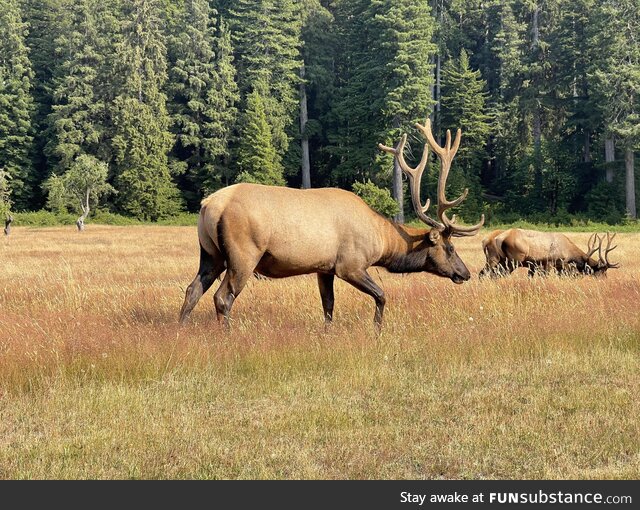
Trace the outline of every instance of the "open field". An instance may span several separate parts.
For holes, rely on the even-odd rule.
[[[484,263],[479,236],[454,242],[475,278],[460,286],[431,275],[392,275],[372,267],[371,273],[387,292],[385,325],[379,338],[372,328],[374,301],[337,279],[335,324],[325,333],[315,276],[266,281],[252,280],[234,304],[232,333],[226,334],[216,323],[211,293],[203,297],[186,328],[175,324],[185,288],[194,276],[199,260],[195,227],[90,227],[81,235],[72,227],[39,229],[15,228],[11,236],[0,240],[0,478],[639,478],[640,464],[640,234],[618,234],[619,248],[610,255],[623,268],[609,271],[608,279],[527,279],[525,269],[501,281],[479,281],[475,276]],[[589,234],[573,233],[568,235],[584,248]]]

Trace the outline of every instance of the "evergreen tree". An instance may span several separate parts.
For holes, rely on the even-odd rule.
[[[61,11],[67,14],[71,21],[69,30],[56,39],[56,54],[62,62],[56,69],[53,81],[53,101],[52,112],[49,116],[49,130],[51,137],[45,149],[51,166],[55,162],[55,170],[59,173],[65,172],[80,154],[98,154],[104,137],[105,128],[102,117],[102,113],[105,107],[97,93],[96,88],[103,59],[99,52],[98,32],[94,16],[97,7],[94,0],[78,0]]]
[[[114,131],[111,143],[115,161],[115,186],[119,193],[119,202],[122,210],[141,219],[154,220],[177,212],[181,207],[178,191],[172,180],[167,155],[173,144],[173,137],[170,132],[170,119],[166,106],[166,97],[163,90],[166,80],[166,51],[164,37],[160,29],[158,4],[156,0],[131,0],[124,11],[122,42],[117,45],[117,58],[120,63],[117,75],[122,79],[118,96],[114,99],[112,116]]]
[[[32,93],[34,104],[34,112],[31,117],[34,137],[33,141],[31,190],[30,207],[38,209],[44,202],[44,197],[41,192],[41,184],[52,170],[45,152],[45,148],[50,138],[48,118],[53,102],[53,87],[52,80],[59,62],[57,57],[55,40],[62,34],[70,29],[68,17],[63,15],[62,7],[72,2],[72,0],[22,0],[23,13],[29,28],[26,34],[26,43],[29,49],[29,56],[34,75]]]
[[[466,51],[462,50],[458,59],[449,61],[443,68],[442,113],[442,127],[453,132],[459,128],[462,130],[463,141],[456,157],[454,166],[462,170],[461,174],[453,170],[450,179],[452,195],[466,187],[470,189],[470,196],[461,206],[464,217],[476,216],[481,210],[481,198],[480,176],[482,165],[486,158],[486,145],[490,131],[490,118],[485,112],[487,99],[486,82],[481,78],[480,71],[471,69]]]
[[[299,72],[302,63],[300,57],[300,40],[301,20],[298,3],[293,0],[237,0],[230,11],[231,30],[236,57],[236,65],[241,96],[249,95],[255,89],[254,84],[259,81],[267,85],[266,90],[261,95],[264,102],[267,119],[271,127],[274,148],[282,159],[288,149],[298,106],[298,94]]]
[[[626,211],[629,217],[637,218],[635,183],[635,162],[634,151],[640,148],[640,44],[637,39],[640,32],[640,14],[636,0],[608,0],[600,4],[598,21],[602,36],[601,57],[598,63],[598,68],[595,72],[596,84],[602,107],[606,130],[616,136],[625,153],[625,170]]]
[[[208,120],[205,127],[210,136],[209,141],[210,145],[209,151],[213,159],[214,168],[204,181],[204,188],[211,192],[220,186],[229,184],[232,174],[232,169],[229,164],[230,146],[232,135],[232,131],[238,116],[237,105],[240,99],[236,77],[230,31],[224,19],[219,19],[217,34],[214,40],[214,46],[216,70],[208,96],[208,100],[212,108],[212,115]]]
[[[260,91],[265,89],[266,85],[259,80],[254,90],[247,98],[247,104],[242,116],[240,126],[241,126],[240,141],[238,149],[237,162],[240,173],[237,178],[237,182],[249,182],[272,185],[284,185],[283,168],[280,158],[272,142],[273,138],[270,125],[267,120],[265,105]]]
[[[170,77],[170,88],[173,101],[174,132],[177,136],[176,155],[185,160],[188,166],[186,195],[194,209],[198,206],[203,194],[218,188],[223,179],[216,165],[227,152],[229,133],[235,119],[235,103],[237,96],[229,34],[223,22],[217,34],[215,24],[215,12],[210,6],[208,0],[187,0],[180,33],[172,41],[172,63]]]
[[[25,42],[26,26],[21,17],[18,2],[14,0],[6,0],[0,10],[0,169],[7,173],[11,180],[12,200],[17,209],[30,208],[31,186],[33,182],[31,154],[33,141],[33,132],[31,124],[31,117],[33,113],[33,100],[31,95],[33,75]]]
[[[371,178],[377,184],[389,184],[391,174],[384,170],[393,168],[390,158],[376,150],[376,142],[395,144],[403,132],[414,133],[413,124],[418,121],[424,121],[432,106],[431,91],[433,67],[429,57],[435,53],[435,46],[431,43],[434,27],[428,3],[403,0],[392,2],[381,0],[366,1],[358,0],[351,2],[340,2],[338,14],[348,24],[342,27],[348,44],[348,50],[343,62],[346,79],[340,86],[334,112],[342,126],[333,137],[341,161],[333,174],[340,184]],[[400,182],[400,169],[395,167],[396,183],[394,197],[402,204],[403,191]],[[424,140],[417,140],[417,146],[421,147]]]

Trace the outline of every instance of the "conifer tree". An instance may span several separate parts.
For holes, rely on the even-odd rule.
[[[115,163],[115,186],[119,193],[119,203],[122,210],[140,219],[155,220],[177,212],[181,207],[178,191],[172,180],[167,155],[173,144],[173,137],[169,130],[170,120],[166,105],[166,97],[163,90],[166,80],[166,50],[164,38],[159,22],[159,10],[157,0],[130,0],[124,11],[122,40],[117,47],[117,58],[120,63],[117,75],[122,77],[118,94],[113,103],[113,128],[112,147]]]
[[[627,215],[632,218],[637,218],[637,210],[635,184],[635,151],[640,148],[640,45],[637,39],[640,32],[640,13],[634,0],[608,0],[601,3],[598,10],[600,15],[598,20],[602,36],[601,58],[595,73],[596,83],[606,125],[605,129],[616,136],[625,154],[625,202]]]
[[[232,133],[238,114],[237,105],[240,98],[236,77],[231,36],[227,23],[220,17],[217,32],[214,42],[215,62],[215,72],[211,88],[208,95],[208,100],[212,108],[212,116],[208,120],[205,127],[210,136],[209,141],[209,151],[213,160],[213,172],[208,175],[203,184],[207,190],[211,191],[222,185],[229,184],[232,174],[229,161]]]
[[[98,31],[95,20],[96,4],[94,0],[77,0],[62,11],[70,18],[70,28],[56,39],[56,54],[62,63],[56,68],[53,80],[53,101],[52,112],[49,116],[49,131],[51,135],[45,150],[49,157],[49,165],[54,167],[57,173],[64,173],[80,154],[97,155],[100,151],[105,129],[102,114],[105,107],[96,91],[103,59],[98,40]]]
[[[53,77],[59,62],[55,51],[56,47],[55,40],[69,29],[68,18],[62,14],[62,6],[68,4],[73,0],[20,0],[24,17],[24,21],[28,23],[28,29],[25,40],[29,50],[29,57],[34,76],[32,83],[32,93],[34,104],[34,112],[32,116],[33,137],[32,166],[32,180],[30,206],[34,208],[40,207],[44,202],[44,197],[41,192],[41,184],[52,171],[51,166],[45,153],[45,148],[50,138],[48,118],[53,102]]]
[[[461,208],[464,216],[477,215],[481,210],[480,191],[480,174],[486,155],[485,149],[490,131],[490,118],[485,111],[487,98],[486,83],[482,78],[479,70],[474,71],[470,67],[466,51],[462,50],[458,59],[451,60],[443,67],[442,114],[442,129],[450,129],[454,133],[459,127],[462,131],[463,141],[456,157],[454,167],[462,169],[461,173],[453,171],[450,180],[453,194],[464,188],[470,188],[470,196]]]
[[[31,154],[33,141],[33,132],[31,122],[33,111],[32,86],[33,74],[25,42],[26,24],[22,21],[18,2],[14,0],[6,0],[0,10],[0,169],[6,172],[11,181],[12,201],[17,209],[30,208],[31,188],[33,182]]]
[[[334,114],[340,118],[342,127],[334,139],[340,144],[336,148],[342,159],[334,173],[341,183],[370,178],[377,184],[390,184],[390,169],[394,168],[395,179],[394,196],[402,208],[403,194],[400,168],[391,164],[391,158],[376,151],[376,143],[395,144],[403,132],[414,133],[413,124],[418,121],[423,122],[432,109],[431,86],[433,78],[430,56],[436,52],[431,40],[435,28],[427,3],[402,0],[396,2],[355,0],[341,3],[340,19],[349,20],[345,30],[349,48],[345,63],[348,78],[341,87]]]
[[[174,129],[178,139],[174,153],[188,164],[186,177],[188,181],[187,189],[183,189],[193,208],[197,207],[203,195],[218,188],[223,180],[218,164],[221,158],[227,153],[230,129],[235,119],[235,104],[237,97],[229,34],[224,23],[220,21],[218,34],[216,28],[215,12],[210,6],[208,0],[187,0],[179,34],[171,39],[172,61],[169,87],[171,92]]]
[[[299,71],[302,63],[300,56],[300,40],[301,20],[298,3],[293,0],[237,0],[230,11],[230,19],[234,48],[237,56],[236,63],[240,93],[244,96],[253,92],[255,81],[260,81],[268,86],[262,96],[268,121],[271,127],[274,148],[280,157],[284,156],[288,149],[291,138],[290,134],[298,108],[298,95]]]
[[[240,173],[237,178],[237,182],[249,182],[272,185],[284,185],[283,168],[280,158],[272,142],[273,138],[270,126],[267,119],[265,106],[261,91],[266,89],[266,85],[258,80],[254,89],[247,98],[247,104],[240,121],[240,138],[237,157],[237,162]]]

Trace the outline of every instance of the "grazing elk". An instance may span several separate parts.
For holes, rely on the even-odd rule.
[[[618,246],[610,247],[615,235],[606,234],[606,246],[602,255],[602,244],[605,238],[593,233],[588,242],[587,252],[583,251],[563,234],[559,233],[550,233],[515,228],[507,230],[495,230],[482,240],[483,249],[486,257],[486,264],[478,276],[501,276],[509,274],[519,267],[526,266],[529,270],[529,277],[537,273],[545,274],[552,270],[563,272],[589,274],[597,276],[605,276],[608,269],[618,268],[620,264],[610,264],[608,257],[609,253]],[[597,251],[599,256],[597,261],[590,257]]]
[[[316,272],[326,323],[332,320],[334,304],[334,276],[338,277],[375,299],[375,325],[381,327],[385,302],[384,293],[366,271],[371,266],[383,266],[391,272],[402,273],[426,271],[462,283],[470,278],[470,272],[457,254],[451,241],[451,237],[475,235],[484,223],[484,218],[475,226],[459,226],[444,211],[461,203],[468,191],[454,201],[445,200],[445,187],[452,160],[460,144],[460,129],[452,148],[451,133],[447,131],[447,144],[442,148],[435,142],[428,119],[425,126],[415,124],[427,139],[420,164],[413,170],[404,161],[403,151],[407,138],[405,134],[396,149],[379,145],[380,149],[392,153],[409,179],[414,207],[418,216],[430,229],[413,228],[393,223],[371,209],[361,198],[350,192],[335,188],[298,189],[243,183],[221,189],[203,200],[198,221],[198,232],[200,247],[200,265],[197,275],[187,289],[179,320],[184,323],[200,298],[226,268],[226,273],[214,297],[217,316],[227,327],[232,304],[254,272],[273,279]],[[437,193],[439,222],[426,215],[430,200],[422,207],[419,195],[421,176],[428,162],[430,144],[441,162]]]

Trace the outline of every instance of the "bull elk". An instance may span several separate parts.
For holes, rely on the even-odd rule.
[[[568,271],[599,276],[604,276],[608,269],[618,268],[620,264],[612,264],[609,260],[609,253],[618,246],[610,246],[616,235],[606,234],[606,245],[603,252],[604,235],[593,234],[589,239],[586,253],[563,234],[543,232],[513,228],[506,230],[496,230],[490,233],[482,242],[483,248],[486,258],[486,264],[478,276],[500,276],[509,274],[519,267],[528,267],[530,277],[540,270],[543,275],[553,270],[560,272]],[[591,258],[597,250],[598,260]]]
[[[467,189],[457,200],[449,201],[445,198],[445,187],[452,160],[460,144],[460,129],[452,147],[450,130],[444,148],[435,143],[428,119],[425,126],[415,124],[426,139],[421,161],[416,168],[408,167],[403,152],[407,137],[403,136],[396,149],[378,145],[381,150],[392,153],[408,178],[416,214],[430,229],[414,228],[394,223],[372,210],[361,198],[350,192],[334,188],[298,189],[243,183],[232,185],[215,192],[202,201],[198,224],[200,251],[200,264],[197,275],[187,289],[179,320],[184,323],[201,297],[226,268],[226,273],[214,297],[217,318],[227,326],[232,304],[254,272],[273,279],[316,272],[326,324],[332,320],[334,304],[334,276],[341,279],[374,298],[376,306],[374,319],[376,326],[381,327],[385,302],[384,292],[366,271],[371,266],[381,266],[394,273],[427,272],[446,277],[458,284],[470,279],[470,272],[457,254],[451,241],[451,237],[476,235],[484,222],[484,216],[476,226],[460,226],[446,216],[446,210],[460,204],[467,194]],[[419,196],[421,177],[429,159],[429,144],[440,159],[440,170],[437,190],[439,222],[426,215],[429,199],[423,207]]]

